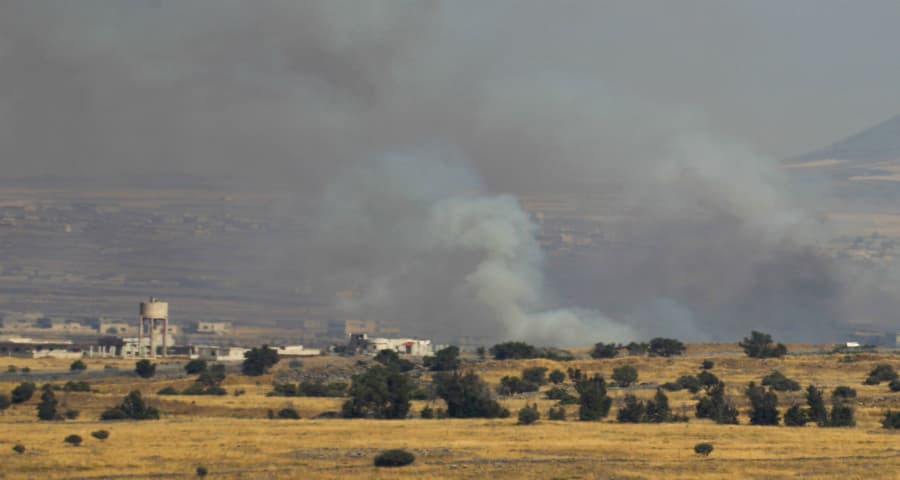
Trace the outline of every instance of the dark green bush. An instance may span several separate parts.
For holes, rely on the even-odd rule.
[[[685,352],[686,348],[684,344],[676,339],[658,337],[651,340],[649,346],[649,352],[651,356],[659,356],[666,357],[683,354]]]
[[[374,465],[377,467],[400,467],[412,464],[415,460],[415,456],[406,450],[398,449],[397,449],[383,451],[374,458]]]
[[[23,454],[26,450],[25,446],[17,443],[12,449],[14,451],[19,454]]]
[[[895,379],[890,382],[889,387],[892,392],[900,392],[900,379]]]
[[[402,372],[407,372],[413,370],[416,366],[408,360],[400,358],[398,353],[395,350],[384,349],[379,351],[373,359],[375,361],[389,368]]]
[[[8,395],[4,394],[0,394],[0,413],[1,413],[5,410],[11,407],[12,403],[12,401]]]
[[[706,396],[699,399],[696,409],[696,414],[697,418],[708,418],[720,424],[737,424],[738,411],[728,400],[725,396],[725,383],[719,383],[709,389]]]
[[[767,391],[764,387],[755,385],[755,382],[750,382],[746,392],[751,408],[749,415],[751,425],[778,425],[780,418],[777,408],[778,402],[777,396],[771,388]]]
[[[173,387],[169,386],[162,389],[157,392],[158,395],[178,395],[179,391]]]
[[[618,410],[617,417],[617,421],[625,423],[639,423],[643,420],[646,408],[644,402],[638,401],[636,397],[632,394],[629,394],[624,397],[624,405]]]
[[[78,371],[82,371],[87,369],[87,365],[81,360],[76,360],[70,364],[70,371],[76,372]]]
[[[676,382],[667,382],[659,386],[664,390],[673,392],[682,390],[683,389],[682,385]]]
[[[540,357],[540,350],[533,346],[522,342],[505,342],[492,346],[489,351],[496,360],[517,359],[528,359]]]
[[[79,446],[83,441],[82,437],[76,434],[73,434],[66,437],[65,437],[64,441],[74,446]]]
[[[701,369],[705,370],[709,370],[713,368],[714,367],[714,363],[712,360],[706,359],[701,363]]]
[[[697,376],[691,375],[685,375],[678,378],[675,383],[681,386],[681,388],[686,389],[692,393],[697,393],[703,386]]]
[[[898,379],[898,375],[894,368],[890,365],[882,364],[875,367],[870,373],[864,383],[867,385],[877,385],[885,381],[889,382]]]
[[[277,351],[268,347],[268,345],[264,345],[258,348],[254,348],[244,353],[245,359],[242,364],[242,374],[250,376],[260,376],[268,372],[271,367],[278,363],[280,359]]]
[[[84,381],[70,381],[63,385],[63,390],[69,392],[90,392],[90,386],[88,382]]]
[[[11,399],[13,404],[17,404],[25,402],[32,398],[33,395],[36,390],[36,385],[31,382],[23,382],[11,391]]]
[[[780,391],[798,391],[802,388],[799,383],[787,377],[779,371],[775,371],[764,377],[761,382],[763,386],[770,386],[773,390]]]
[[[854,411],[851,406],[841,402],[837,402],[832,407],[827,424],[824,426],[833,427],[852,427],[856,425]]]
[[[857,394],[856,390],[848,386],[838,386],[833,390],[832,395],[832,399],[841,399],[846,400],[856,398]]]
[[[787,350],[786,346],[780,343],[776,344],[773,341],[771,336],[757,331],[752,331],[751,336],[743,339],[739,344],[744,350],[747,355],[752,358],[771,358],[780,357],[786,354]]]
[[[297,410],[291,407],[287,407],[278,411],[277,418],[282,419],[299,419],[301,418]]]
[[[423,365],[433,371],[450,371],[458,369],[460,364],[459,357],[459,348],[455,346],[449,346],[436,352],[434,356],[428,356],[423,359]]]
[[[573,404],[577,403],[577,398],[569,393],[565,388],[559,387],[553,387],[545,392],[546,397],[551,400],[556,400],[560,402],[560,404]]]
[[[885,414],[882,424],[883,428],[888,429],[900,429],[900,412],[893,412],[889,410]]]
[[[135,365],[135,372],[141,377],[147,379],[151,378],[155,375],[156,369],[156,364],[152,363],[148,359],[144,359],[139,361]]]
[[[199,477],[205,477],[208,473],[208,469],[204,466],[198,466],[196,469],[196,475]]]
[[[566,377],[564,372],[558,369],[554,369],[548,376],[549,381],[554,384],[560,384],[564,382]]]
[[[91,436],[99,440],[106,440],[109,436],[109,432],[105,430],[100,430],[92,432],[91,431]]]
[[[527,368],[522,371],[522,378],[524,381],[539,385],[543,385],[547,384],[546,374],[548,370],[546,367],[530,367],[532,368]]]
[[[79,417],[80,413],[79,411],[75,410],[67,410],[63,415],[66,419],[71,420],[77,419]]]
[[[808,421],[807,416],[803,408],[799,405],[792,405],[785,413],[784,418],[784,422],[786,426],[804,426]]]
[[[607,358],[613,358],[617,356],[618,350],[615,344],[605,344],[601,342],[595,344],[590,354],[591,357],[596,359]]]
[[[497,389],[497,392],[501,395],[510,395],[529,392],[534,392],[539,390],[539,385],[529,382],[518,377],[510,376],[506,376],[501,379],[500,384]]]
[[[127,419],[140,420],[144,420],[159,419],[159,411],[155,408],[146,404],[141,395],[140,391],[134,390],[127,395],[119,406],[105,411],[101,414],[101,420],[123,420]]]
[[[446,414],[452,418],[504,418],[510,415],[509,411],[501,406],[497,401],[492,398],[490,388],[479,376],[472,372],[462,374],[457,371],[452,372],[439,372],[434,375],[433,380],[436,395],[444,400],[447,405]]]
[[[531,406],[527,405],[518,411],[518,423],[521,425],[527,425],[535,423],[536,421],[540,419],[540,414],[536,403]]]
[[[714,449],[713,445],[710,443],[703,442],[705,443],[699,443],[694,446],[694,452],[700,455],[707,456],[711,454]]]
[[[547,414],[549,420],[558,421],[562,421],[566,420],[566,412],[565,407],[559,406],[557,407],[551,407],[548,411],[548,416]]]
[[[421,419],[433,419],[435,415],[434,409],[427,405],[421,410],[420,415]]]
[[[207,371],[207,361],[200,359],[193,359],[188,362],[184,367],[185,372],[190,375],[197,374]]]

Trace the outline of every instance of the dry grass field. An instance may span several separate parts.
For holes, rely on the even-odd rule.
[[[886,385],[865,386],[861,383],[872,366],[886,362],[900,368],[900,356],[889,353],[859,354],[850,358],[837,354],[790,355],[781,359],[749,359],[739,353],[734,345],[700,345],[691,347],[687,356],[674,358],[627,357],[610,360],[581,360],[563,363],[541,360],[479,362],[469,366],[492,384],[527,367],[576,368],[609,376],[615,366],[630,364],[638,368],[642,384],[627,390],[643,398],[652,397],[656,385],[696,371],[704,357],[716,362],[712,371],[729,385],[729,393],[741,411],[740,426],[724,426],[693,418],[687,424],[615,424],[615,412],[626,390],[611,388],[615,401],[611,416],[602,422],[578,422],[574,418],[578,406],[569,406],[569,421],[540,421],[532,426],[516,426],[516,419],[433,420],[413,419],[399,421],[312,419],[318,414],[339,409],[342,399],[266,397],[274,375],[253,378],[230,373],[223,387],[247,391],[242,396],[157,396],[154,392],[170,384],[183,389],[192,379],[182,376],[143,380],[127,373],[133,362],[88,359],[89,372],[113,363],[126,374],[90,380],[96,392],[57,394],[62,403],[81,412],[79,419],[62,422],[38,422],[35,415],[36,398],[7,410],[0,418],[0,478],[194,478],[197,465],[207,466],[210,479],[370,478],[631,479],[809,478],[900,478],[900,433],[882,429],[879,423],[885,409],[900,410],[900,393],[891,393]],[[845,384],[856,388],[857,427],[851,428],[817,428],[759,427],[747,425],[747,405],[740,389],[776,369],[805,385],[811,382],[827,388]],[[162,420],[138,422],[97,422],[100,411],[119,402],[126,392],[137,387],[163,412]],[[372,459],[382,448],[408,448],[418,456],[414,465],[398,469],[374,469]],[[65,370],[69,361],[7,359],[6,363],[45,372]],[[305,360],[302,369],[353,368],[357,359],[325,357]],[[543,414],[553,403],[534,393],[501,400],[513,412],[526,403],[537,402]],[[302,420],[268,420],[265,412],[291,404],[304,416]],[[687,392],[669,393],[673,409],[691,414],[696,400]],[[782,413],[792,402],[803,403],[802,392],[778,394]],[[697,457],[692,448],[698,442],[712,442],[716,450],[708,457]],[[74,432],[86,440],[77,448],[62,440]],[[110,438],[102,442],[90,437],[90,431],[108,429]],[[8,378],[0,381],[0,392],[7,392],[18,383]],[[61,383],[80,376],[63,372],[52,382]],[[282,361],[274,374],[283,375],[291,369]],[[28,449],[21,456],[11,449],[18,442]],[[412,410],[417,414],[425,402],[417,401]]]

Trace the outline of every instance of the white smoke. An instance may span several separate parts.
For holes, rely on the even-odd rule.
[[[537,227],[514,196],[483,194],[475,177],[459,162],[445,162],[430,160],[427,156],[396,156],[341,177],[328,190],[326,206],[321,217],[320,242],[327,242],[335,252],[335,246],[343,244],[340,262],[328,262],[336,286],[351,285],[358,295],[338,302],[346,314],[404,323],[415,330],[438,326],[438,333],[446,336],[463,335],[473,331],[497,338],[518,339],[556,345],[582,345],[586,339],[627,340],[636,338],[632,329],[591,310],[555,308],[546,288],[542,269],[544,257],[536,239]],[[366,253],[359,263],[346,259],[356,248]]]

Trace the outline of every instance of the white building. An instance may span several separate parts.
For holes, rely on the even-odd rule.
[[[228,362],[245,360],[244,353],[250,350],[246,348],[221,346],[192,346],[190,351],[189,358],[210,361]]]
[[[270,347],[277,351],[280,357],[306,357],[317,356],[321,354],[320,349],[307,349],[300,345],[293,345],[289,346],[280,346]]]
[[[350,334],[349,349],[368,354],[375,354],[382,350],[391,350],[396,352],[401,355],[422,356],[433,354],[432,340],[424,339],[398,338],[384,338],[376,337],[370,338],[365,334]]]

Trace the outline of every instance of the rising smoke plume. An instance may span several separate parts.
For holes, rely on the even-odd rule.
[[[278,265],[290,256],[299,277],[323,291],[354,290],[358,295],[338,302],[342,312],[402,323],[439,336],[480,335],[572,344],[667,335],[693,340],[732,339],[756,327],[796,341],[825,339],[853,312],[871,313],[858,276],[815,251],[828,229],[804,208],[815,202],[793,195],[776,161],[734,141],[738,128],[718,121],[749,84],[723,87],[752,57],[756,36],[731,36],[736,16],[714,6],[627,5],[595,2],[267,1],[43,2],[4,2],[0,12],[0,149],[7,174],[124,174],[163,172],[238,179],[249,188],[295,189],[300,210],[316,210],[308,220],[310,238],[280,238]],[[534,239],[539,227],[521,208],[515,194],[561,192],[605,199],[582,213],[617,219],[601,224],[609,245],[587,256],[545,258]],[[674,24],[693,25],[704,34],[670,35]],[[882,296],[873,317],[888,310]],[[737,111],[754,111],[754,105],[739,103]],[[697,19],[719,18],[696,26]]]

